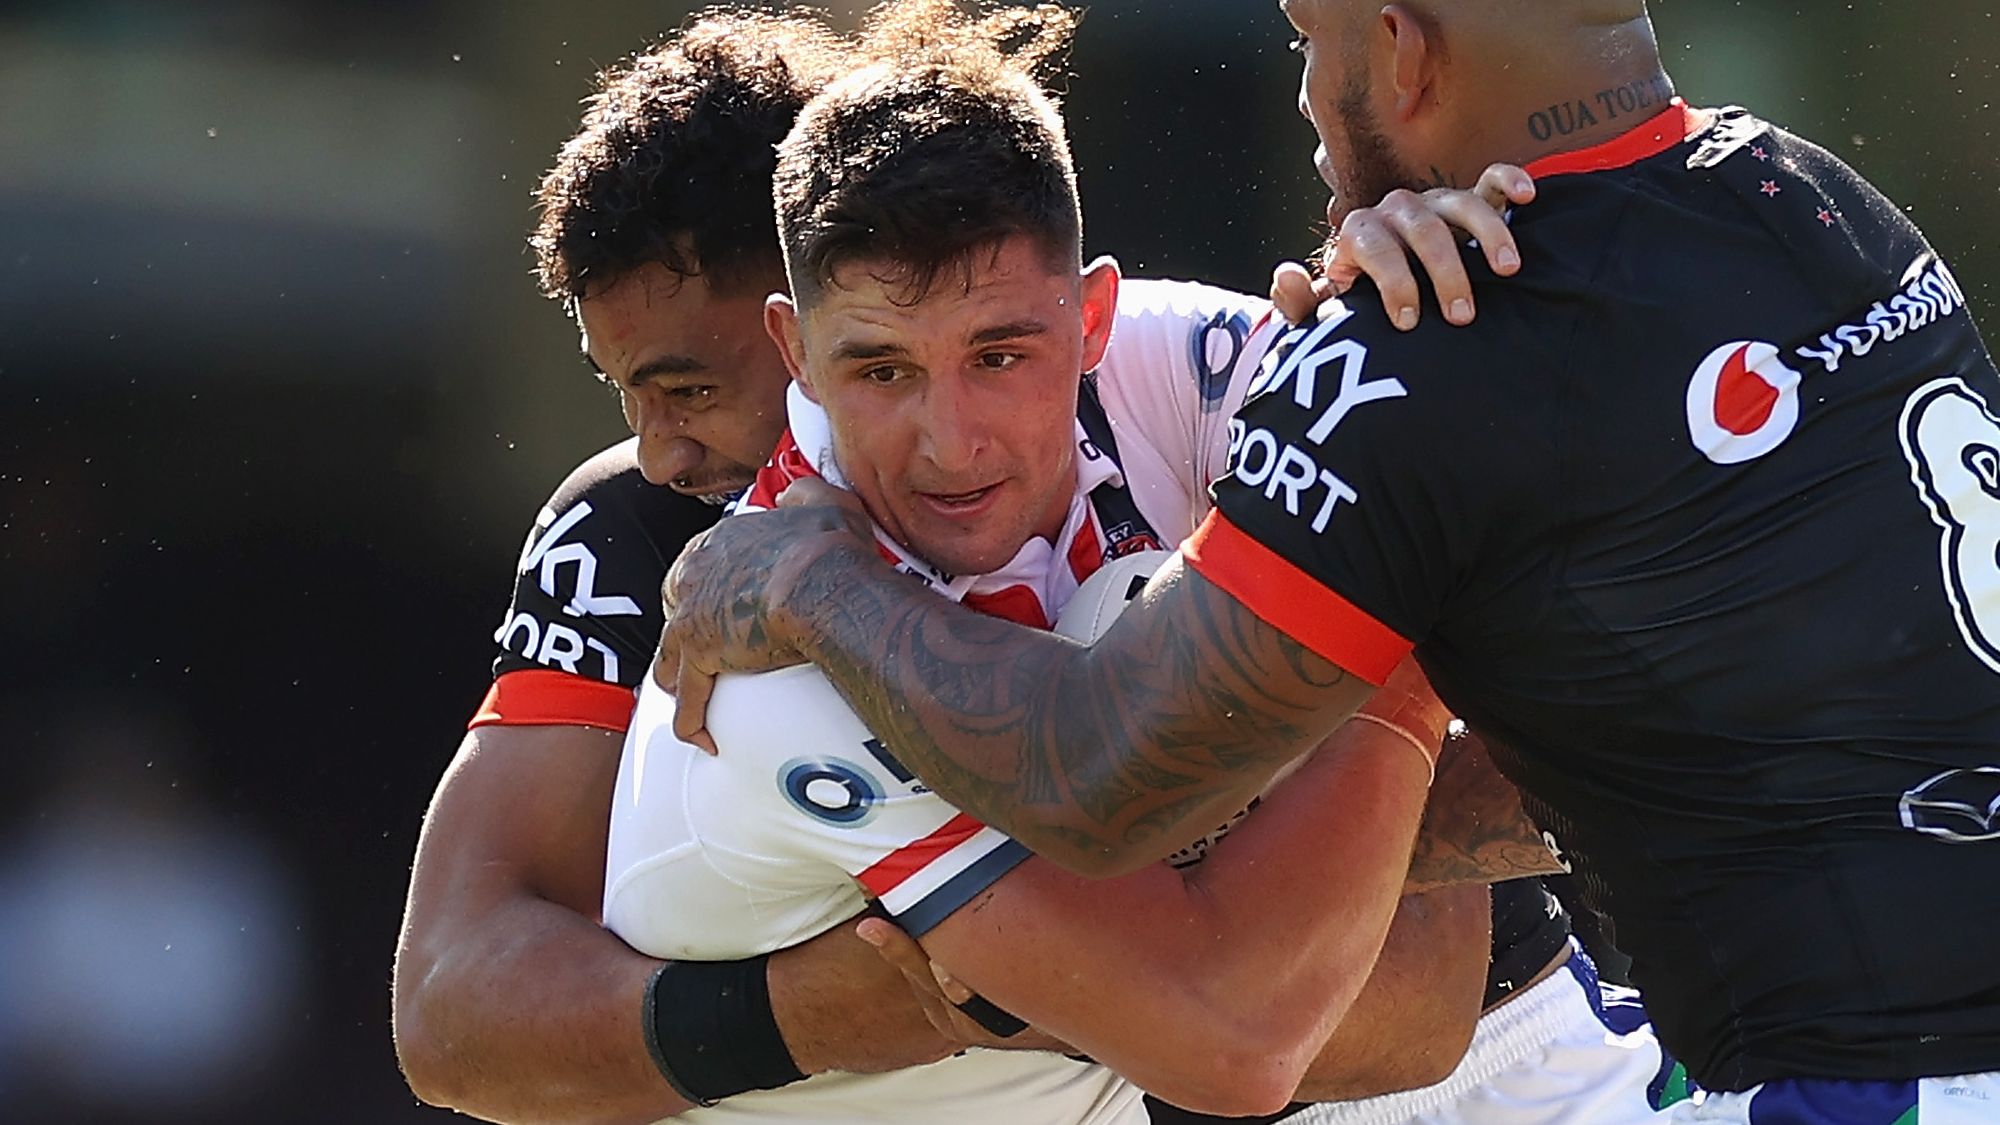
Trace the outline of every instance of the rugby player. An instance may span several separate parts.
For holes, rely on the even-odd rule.
[[[809,20],[714,13],[612,75],[544,186],[544,221],[536,240],[546,291],[580,306],[589,356],[617,382],[636,437],[584,463],[548,503],[524,548],[514,602],[500,630],[496,685],[441,785],[421,840],[395,972],[397,1051],[414,1089],[427,1100],[498,1120],[647,1121],[685,1109],[651,1063],[635,1015],[660,962],[638,955],[596,926],[616,746],[659,626],[656,591],[687,523],[674,492],[713,496],[745,484],[782,429],[785,369],[761,327],[762,295],[783,285],[769,203],[770,155],[807,94],[839,70],[842,45]],[[957,1047],[932,1032],[895,973],[843,928],[764,961],[786,1069],[879,1071],[934,1061]],[[1450,1068],[1450,1018],[1402,990],[1395,1013],[1423,1035],[1374,1034],[1360,1043],[1376,1052],[1318,1085],[1322,1096],[1356,1096],[1418,1084]],[[1561,929],[1539,912],[1540,893],[1515,890],[1504,902],[1490,999],[1531,981]],[[1239,347],[1254,301],[1199,289],[1215,306],[1190,309],[1184,335],[1161,343],[1174,356],[1205,339],[1221,355]],[[1384,212],[1382,231],[1428,247],[1421,212]],[[1367,266],[1384,277],[1385,296],[1412,286],[1398,246]],[[1444,835],[1425,834],[1432,869],[1493,863],[1483,855],[1450,853]],[[1397,958],[1410,943],[1392,940],[1381,971],[1420,981],[1431,969],[1423,958]],[[1473,199],[1431,192],[1424,203],[1466,224]],[[1442,288],[1465,283],[1456,257],[1440,264]],[[665,166],[710,172],[663,180]],[[1478,772],[1446,770],[1440,789]],[[1504,249],[1504,231],[1486,228],[1489,244]]]
[[[2000,776],[2000,381],[1948,268],[1903,214],[1832,155],[1742,110],[1697,110],[1673,98],[1640,0],[1438,0],[1390,4],[1289,0],[1305,66],[1300,103],[1321,136],[1321,167],[1346,200],[1435,168],[1447,181],[1494,159],[1530,160],[1543,194],[1514,224],[1528,270],[1487,284],[1475,326],[1398,334],[1364,295],[1294,335],[1233,427],[1234,474],[1216,485],[1216,509],[1146,596],[1088,649],[920,596],[882,567],[841,510],[811,507],[723,522],[678,563],[660,676],[680,680],[682,734],[699,738],[707,672],[815,660],[899,761],[956,805],[1068,866],[1106,876],[1155,860],[1200,823],[1178,810],[1255,791],[1283,759],[1344,719],[1413,645],[1449,704],[1501,743],[1500,753],[1613,922],[1664,1042],[1709,1094],[1674,1109],[1706,1122],[2000,1121],[2000,979],[1989,954],[2000,898],[1973,892],[2000,877],[1994,779]],[[1203,658],[1162,666],[1161,637]]]
[[[910,577],[987,612],[1046,626],[1069,593],[1109,555],[1192,532],[1226,453],[1226,418],[1253,376],[1268,333],[1253,334],[1229,368],[1205,378],[1188,360],[1188,310],[1225,299],[1189,286],[1136,283],[1125,300],[1109,260],[1080,269],[1080,220],[1060,119],[1020,66],[962,30],[951,4],[903,1],[876,12],[865,52],[899,62],[866,66],[810,103],[781,151],[776,195],[793,297],[770,299],[766,320],[796,383],[791,434],[748,503],[767,506],[792,481],[822,473],[853,482],[877,525],[880,547]],[[727,686],[716,715],[724,752],[715,760],[670,737],[671,701],[655,683],[642,684],[613,811],[605,923],[641,950],[663,957],[716,958],[765,953],[853,918],[869,894],[960,977],[1154,1092],[1217,1110],[1272,1109],[1289,1098],[1367,965],[1354,960],[1371,892],[1393,901],[1401,886],[1342,885],[1372,847],[1399,850],[1409,824],[1362,749],[1408,766],[1409,750],[1377,713],[1335,735],[1345,746],[1314,758],[1188,876],[1160,866],[1107,884],[1081,881],[962,816],[908,779],[818,676],[807,669]],[[830,1076],[730,1101],[731,1116],[789,1120],[1096,1120],[1136,1106],[1137,1092],[1108,1074],[1059,1057],[980,1052],[885,1078]],[[1632,1051],[1633,1109],[1658,1056]],[[1414,1107],[1377,1107],[1365,1120],[1405,1120]],[[1114,323],[1124,352],[1103,357]]]

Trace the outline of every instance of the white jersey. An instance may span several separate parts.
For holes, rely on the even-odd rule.
[[[721,678],[708,708],[708,726],[722,753],[710,758],[672,736],[673,699],[647,676],[628,732],[610,825],[604,924],[642,953],[676,961],[736,959],[783,949],[857,916],[872,898],[905,929],[919,937],[1029,856],[1024,847],[952,808],[891,758],[816,669],[806,666],[760,675]],[[895,562],[955,599],[1032,596],[1051,621],[1084,575],[1121,546],[1120,528],[1094,513],[1087,497],[1104,483],[1123,484],[1154,534],[1170,545],[1191,533],[1208,508],[1207,487],[1224,471],[1229,423],[1275,331],[1264,300],[1192,283],[1129,281],[1123,285],[1111,343],[1096,383],[1119,450],[1116,465],[1079,431],[1078,492],[1058,541],[1035,540],[996,575],[946,578],[884,541]],[[974,1050],[938,1063],[885,1075],[822,1074],[777,1090],[747,1093],[681,1116],[684,1121],[951,1122],[955,1125],[1144,1122],[1139,1089],[1101,1067],[1046,1053]],[[796,394],[791,403],[792,436],[776,463],[839,480],[823,414]]]

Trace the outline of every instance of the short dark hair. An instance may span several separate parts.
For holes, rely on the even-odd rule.
[[[677,34],[601,74],[578,131],[563,147],[538,189],[539,222],[531,238],[542,293],[557,299],[581,298],[649,263],[658,262],[683,278],[702,274],[718,289],[764,283],[781,266],[770,199],[776,148],[809,98],[846,67],[846,43],[811,14],[714,9],[694,16]]]
[[[978,18],[966,14],[954,0],[893,0],[876,11],[863,30],[855,58],[859,68],[810,101],[781,148],[774,184],[779,231],[793,296],[808,305],[843,263],[866,259],[894,261],[910,302],[921,300],[944,271],[959,269],[969,284],[976,254],[1018,234],[1038,241],[1052,268],[1076,268],[1081,259],[1081,215],[1066,131],[1054,99],[1037,78],[1056,67],[1074,32],[1077,15],[1056,5],[1002,9]]]

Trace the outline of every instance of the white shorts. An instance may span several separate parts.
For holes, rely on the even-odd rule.
[[[1772,1083],[1739,1093],[1695,1092],[1690,1100],[1672,1106],[1663,1117],[1663,1125],[1939,1125],[1993,1125],[2000,1122],[2000,1072],[1975,1075],[1890,1082],[1795,1080]]]
[[[1587,958],[1575,951],[1564,967],[1481,1018],[1466,1054],[1450,1077],[1431,1087],[1363,1100],[1315,1105],[1285,1119],[1284,1125],[1613,1125],[1669,1123],[1669,1116],[1654,1110],[1650,1088],[1664,1079],[1664,1057],[1633,991],[1600,984]]]

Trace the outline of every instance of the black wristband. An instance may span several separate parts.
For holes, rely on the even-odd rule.
[[[648,1051],[657,1068],[679,1095],[705,1107],[730,1096],[753,1090],[777,1088],[806,1078],[796,1065],[780,1033],[771,1006],[766,969],[768,955],[736,962],[668,962],[655,972],[645,990],[642,1022]]]
[[[1027,1029],[1027,1023],[975,992],[968,1000],[955,1006],[991,1034],[1003,1038],[1010,1038]]]

